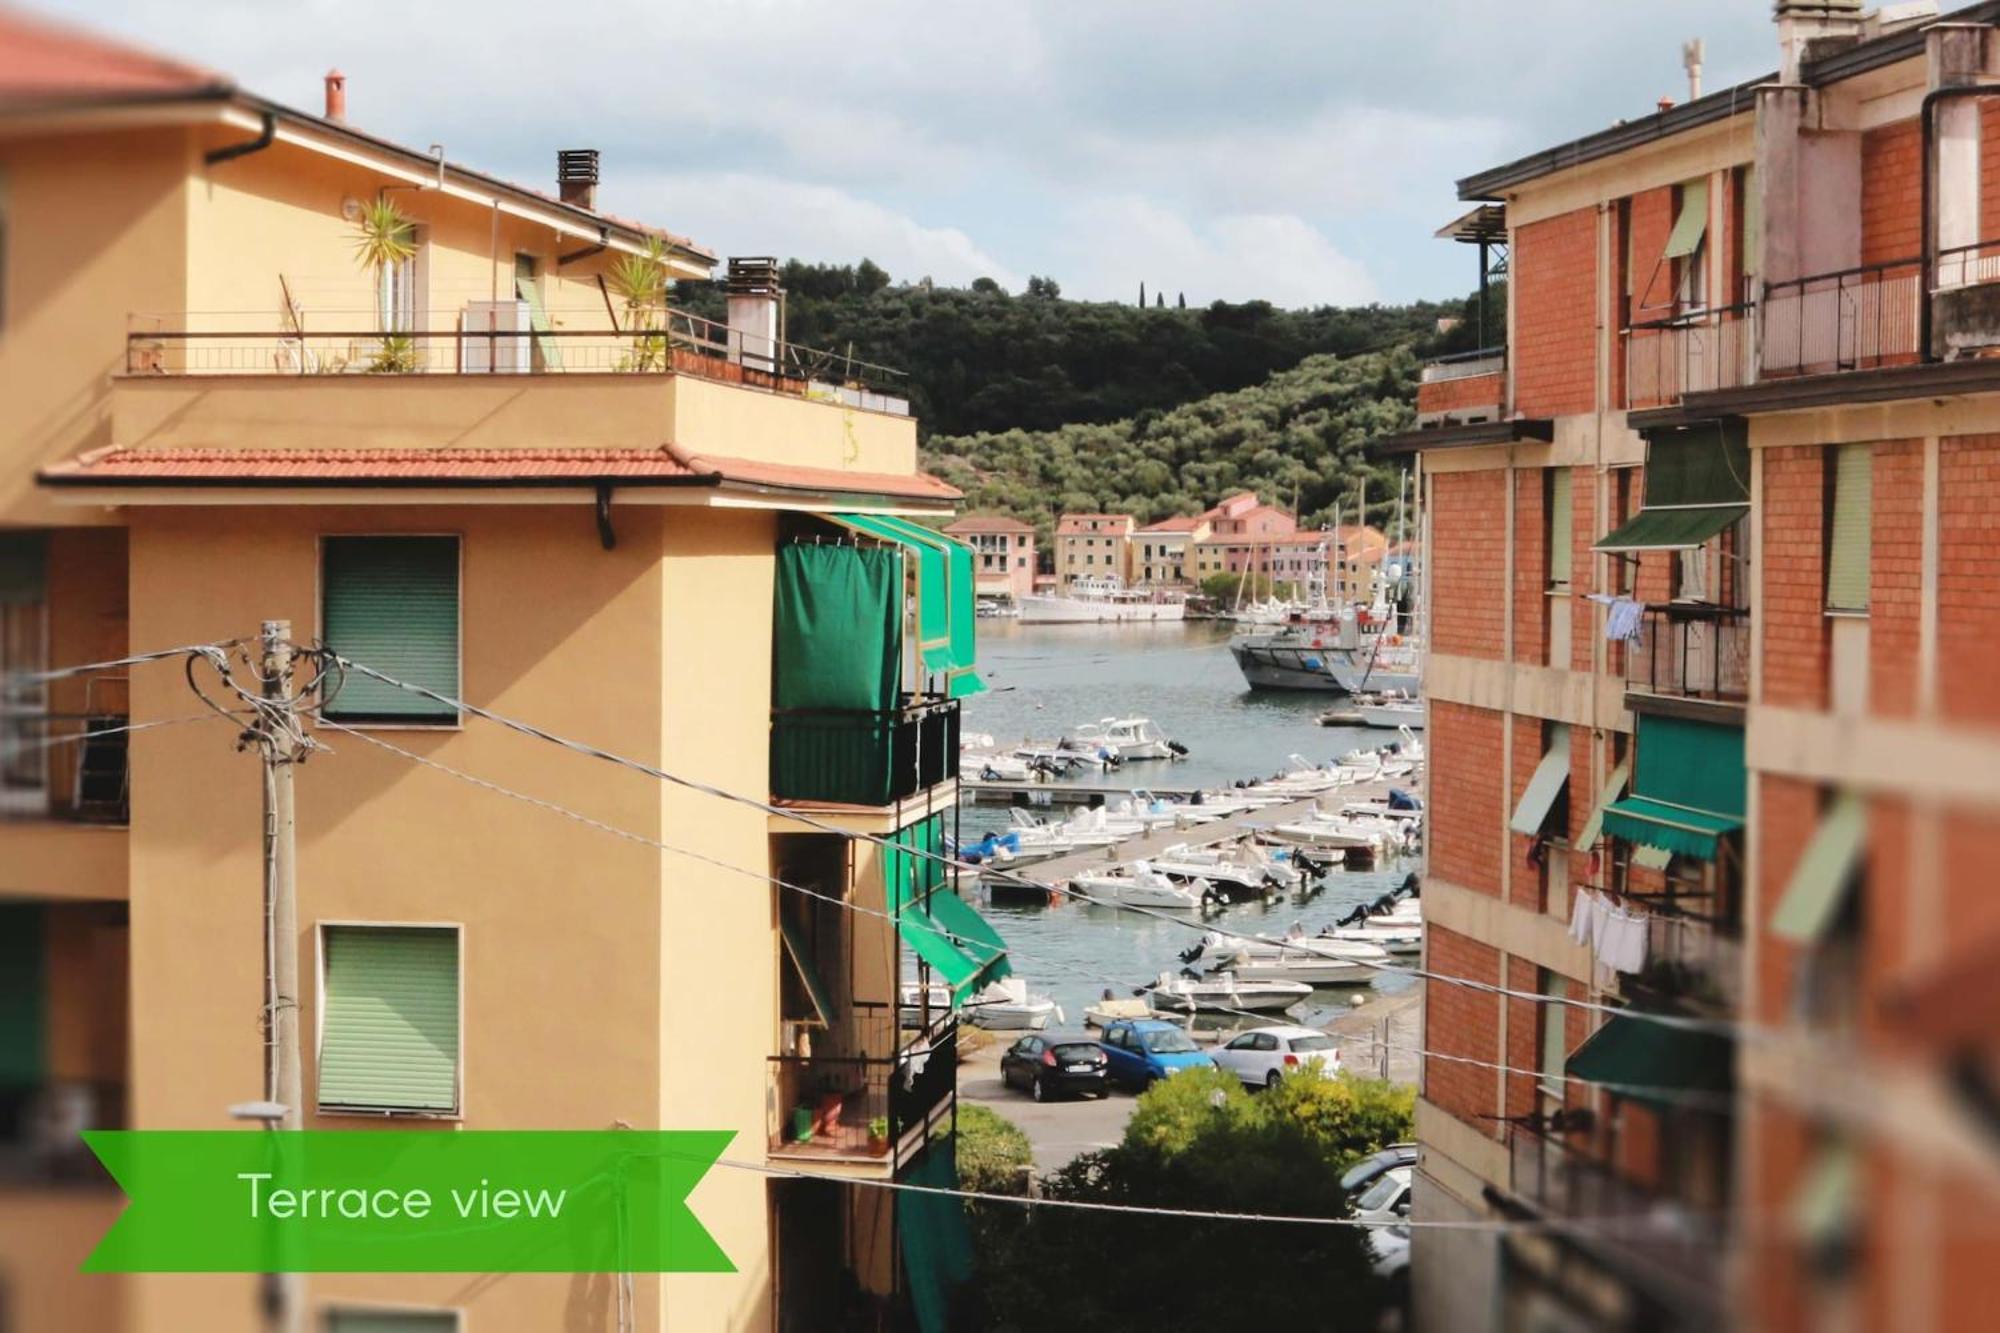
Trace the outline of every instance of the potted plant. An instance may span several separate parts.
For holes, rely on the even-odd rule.
[[[416,254],[415,224],[386,197],[379,197],[362,206],[354,224],[356,260],[376,281],[378,322],[386,335],[366,366],[371,373],[408,373],[418,368],[418,355],[415,342],[406,331],[395,329],[396,313],[390,306],[384,271],[409,260]]]
[[[650,237],[643,254],[621,256],[605,274],[606,285],[623,304],[625,329],[633,334],[632,346],[618,361],[617,369],[636,372],[672,369],[672,337],[666,301],[668,282],[666,243],[659,237]]]
[[[868,1122],[868,1152],[874,1156],[885,1156],[889,1150],[889,1122],[887,1116],[876,1116]]]
[[[793,1142],[806,1143],[814,1139],[815,1109],[811,1103],[800,1103],[792,1109],[790,1121],[791,1138]]]

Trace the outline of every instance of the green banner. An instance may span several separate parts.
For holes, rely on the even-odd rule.
[[[687,1198],[734,1136],[730,1131],[455,1131],[440,1129],[277,1132],[239,1131],[88,1131],[82,1136],[131,1201],[83,1266],[89,1272],[726,1272],[734,1267],[687,1206]]]

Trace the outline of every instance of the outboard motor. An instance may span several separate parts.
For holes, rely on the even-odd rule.
[[[1405,896],[1414,897],[1420,897],[1420,878],[1417,872],[1413,871],[1407,874],[1398,892]]]
[[[1180,961],[1186,964],[1192,964],[1202,956],[1205,946],[1203,942],[1198,942],[1186,950],[1182,951],[1179,955]]]
[[[1166,746],[1175,757],[1185,757],[1189,752],[1188,747],[1180,742],[1169,740]]]

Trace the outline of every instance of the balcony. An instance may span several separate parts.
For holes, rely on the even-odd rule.
[[[383,332],[377,311],[294,310],[281,322],[266,314],[133,315],[128,323],[124,373],[133,377],[259,376],[284,378],[430,376],[681,375],[908,416],[907,380],[903,372],[846,355],[748,335],[691,312],[670,308],[617,318],[610,307],[539,310],[524,302],[472,302],[446,326]]]
[[[1806,376],[1918,362],[1921,332],[1921,260],[1912,258],[1855,267],[1766,285],[1762,313],[1759,362],[1761,377]]]
[[[1682,1311],[1695,1311],[1718,1302],[1722,1294],[1727,1237],[1718,1215],[1631,1182],[1562,1141],[1517,1123],[1511,1130],[1509,1149],[1513,1195],[1541,1216],[1554,1220],[1575,1219],[1580,1225],[1562,1228],[1557,1235],[1643,1283],[1663,1302]]]
[[[770,780],[773,798],[804,803],[880,807],[903,801],[955,778],[961,725],[959,700],[903,694],[901,708],[890,712],[808,709],[775,709],[772,718]]]
[[[1419,427],[1495,421],[1503,415],[1506,395],[1506,348],[1497,346],[1432,359],[1422,367],[1417,402]]]
[[[1631,693],[1738,705],[1747,701],[1751,644],[1750,611],[1740,608],[1677,603],[1650,607],[1641,621],[1638,637],[1626,646],[1626,688]]]
[[[919,1154],[932,1128],[951,1112],[956,1090],[956,1018],[947,1011],[923,1031],[903,1031],[894,1005],[855,1001],[845,1021],[809,1034],[826,1051],[770,1057],[772,1093],[768,1104],[768,1150],[771,1157],[878,1167],[892,1173]]]
[[[124,1082],[66,1080],[0,1089],[0,1187],[109,1186],[109,1177],[79,1136],[83,1130],[120,1128],[125,1125],[127,1092]]]
[[[1624,996],[1646,1008],[1724,1017],[1739,1013],[1744,993],[1743,948],[1737,926],[1649,903],[1647,964],[1644,970],[1621,981]]]
[[[1635,410],[1671,406],[1688,394],[1744,386],[1754,380],[1754,305],[1746,304],[1691,312],[1668,319],[1635,324],[1624,331],[1626,407]]]

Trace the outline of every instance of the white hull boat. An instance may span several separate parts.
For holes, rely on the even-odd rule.
[[[1423,729],[1425,710],[1420,699],[1404,695],[1356,696],[1352,702],[1352,711],[1358,715],[1363,725],[1378,729]]]
[[[1023,624],[1040,623],[1085,623],[1179,621],[1185,618],[1185,606],[1183,602],[1154,600],[1149,595],[1126,589],[1119,579],[1089,579],[1074,580],[1068,595],[1032,594],[1020,598],[1020,620]]]
[[[1138,998],[1116,998],[1107,993],[1105,997],[1084,1010],[1084,1021],[1086,1026],[1101,1029],[1111,1022],[1123,1019],[1140,1019],[1152,1016],[1153,1010],[1146,1000]]]
[[[991,984],[967,998],[960,1007],[960,1018],[978,1027],[999,1031],[1040,1030],[1060,1014],[1052,998],[1030,995],[1025,982],[1019,978],[1007,978]],[[901,1020],[905,1027],[920,1027],[925,1019],[926,999],[924,988],[913,982],[905,982],[901,988]],[[934,983],[928,987],[928,1012],[933,1022],[951,1007],[949,987]]]
[[[1292,981],[1314,986],[1347,985],[1363,985],[1371,981],[1379,966],[1373,968],[1360,960],[1317,956],[1319,951],[1298,951],[1266,959],[1230,960],[1218,971],[1242,981]],[[1363,945],[1376,957],[1371,961],[1386,966],[1391,960],[1386,952],[1372,945]],[[1328,941],[1329,944],[1340,943],[1349,948],[1356,947],[1345,942]]]
[[[1187,747],[1173,741],[1158,730],[1149,718],[1106,718],[1097,723],[1081,724],[1071,732],[1076,744],[1101,746],[1117,754],[1121,760],[1175,759],[1187,754]]]
[[[1238,980],[1228,976],[1198,979],[1164,973],[1145,992],[1155,1009],[1176,1012],[1282,1012],[1310,997],[1312,986],[1289,980],[1259,981]]]
[[[1209,891],[1206,882],[1176,883],[1144,862],[1136,862],[1129,869],[1083,874],[1069,880],[1070,891],[1082,901],[1173,910],[1197,910],[1202,907]]]

